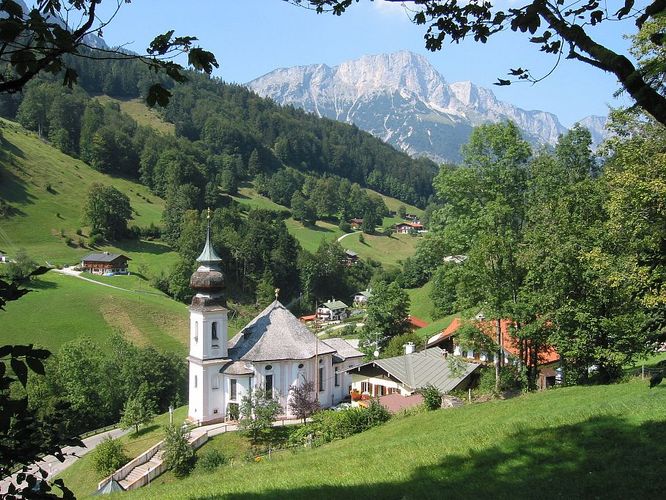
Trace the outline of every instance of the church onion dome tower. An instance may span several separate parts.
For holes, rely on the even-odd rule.
[[[190,288],[196,293],[192,300],[192,307],[224,306],[223,292],[225,287],[224,276],[221,270],[220,264],[222,260],[216,253],[211,243],[210,236],[210,208],[207,215],[208,221],[208,225],[205,245],[203,251],[197,259],[199,266],[190,279]]]

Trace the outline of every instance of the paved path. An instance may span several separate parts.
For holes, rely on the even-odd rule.
[[[356,234],[356,232],[352,232],[350,233],[346,233],[338,238],[337,237],[337,242],[341,242],[342,240],[348,236],[355,234]]]
[[[156,292],[147,291],[139,290],[134,290],[128,289],[94,280],[81,275],[83,271],[76,271],[70,268],[63,268],[61,269],[53,269],[53,271],[64,275],[71,276],[87,281],[94,284],[111,288],[132,293],[164,296],[164,294]]]
[[[49,455],[45,457],[39,462],[30,467],[30,471],[36,471],[38,466],[48,472],[47,480],[58,474],[71,465],[82,456],[86,454],[92,450],[108,436],[116,438],[126,434],[131,430],[113,429],[83,439],[84,447],[74,446],[76,447],[68,446],[61,449],[66,456],[64,462],[60,462],[55,456]],[[16,474],[0,482],[0,496],[7,491],[8,486],[10,482],[15,482]]]

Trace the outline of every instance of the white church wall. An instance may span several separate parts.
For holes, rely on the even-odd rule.
[[[204,376],[203,366],[190,362],[189,365],[189,398],[188,417],[192,420],[199,421],[205,418],[207,408],[205,408],[205,396],[204,398],[206,382]]]

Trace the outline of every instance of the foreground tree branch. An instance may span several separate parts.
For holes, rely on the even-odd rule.
[[[529,43],[538,44],[540,52],[560,56],[564,44],[569,46],[568,59],[574,59],[615,75],[622,86],[639,106],[661,123],[666,125],[666,98],[660,91],[658,79],[646,78],[647,68],[634,64],[627,56],[617,53],[594,40],[590,34],[595,26],[607,21],[631,21],[640,31],[649,20],[663,16],[666,9],[666,0],[656,0],[641,8],[636,8],[634,0],[617,1],[617,10],[614,14],[610,6],[601,5],[598,0],[586,0],[565,6],[563,1],[534,0],[520,7],[501,10],[494,7],[490,0],[471,0],[464,2],[453,0],[384,0],[411,4],[410,12],[414,23],[428,26],[424,36],[426,48],[433,51],[440,50],[447,39],[456,43],[470,37],[478,42],[485,43],[496,33],[509,29],[527,34]],[[341,16],[356,0],[290,0],[292,4],[314,9],[319,13],[326,12]],[[510,71],[511,79],[498,79],[497,85],[509,85],[514,82],[524,80],[536,83],[542,78],[534,78],[528,69],[518,68]],[[666,35],[663,31],[651,39],[656,46]]]

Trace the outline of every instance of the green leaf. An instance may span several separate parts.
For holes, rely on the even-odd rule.
[[[153,84],[149,89],[147,97],[147,101],[148,105],[152,107],[156,104],[162,107],[167,106],[170,98],[172,94],[160,84]]]
[[[27,377],[28,371],[26,366],[24,362],[16,358],[12,358],[10,362],[12,369],[23,386],[25,387],[27,383]]]
[[[27,357],[26,360],[27,364],[33,372],[43,375],[45,374],[44,367],[42,361],[36,358],[31,357]]]

